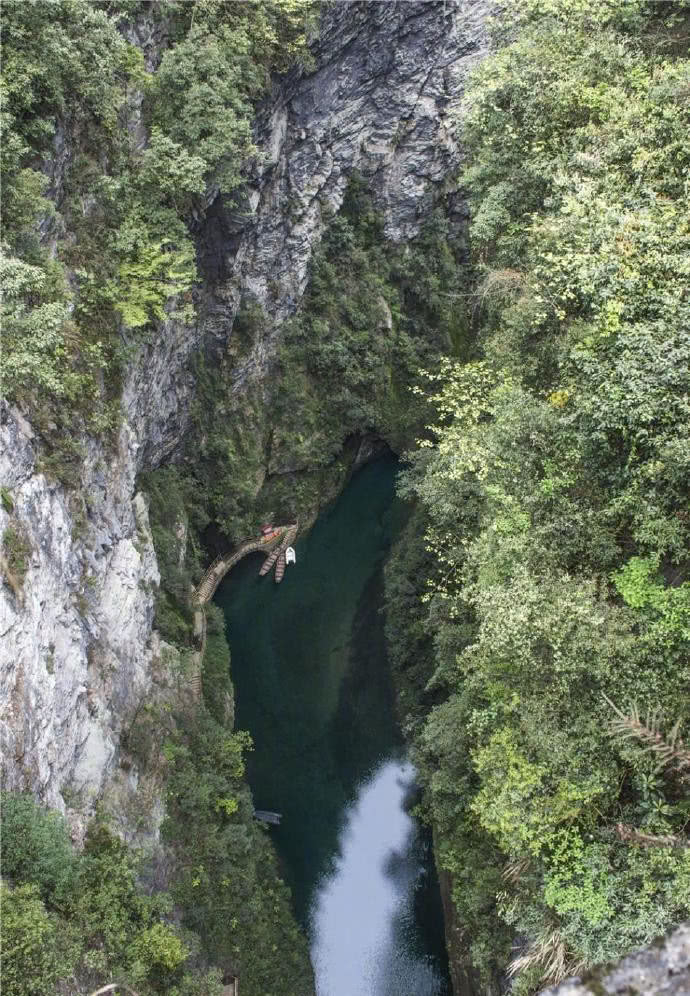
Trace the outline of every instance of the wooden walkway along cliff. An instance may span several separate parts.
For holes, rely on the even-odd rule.
[[[276,563],[275,579],[278,584],[282,580],[285,569],[285,549],[294,542],[298,529],[298,522],[285,526],[277,527],[269,534],[248,541],[229,553],[215,558],[192,593],[192,600],[195,604],[194,609],[194,640],[197,648],[193,655],[187,683],[195,700],[200,699],[202,691],[202,674],[201,670],[206,642],[206,618],[203,605],[211,600],[224,576],[244,557],[255,552],[269,552],[259,572],[264,577]]]
[[[271,556],[266,560],[270,560],[275,552],[275,556],[267,569],[265,560],[260,572],[263,576],[267,572],[283,550],[293,542],[297,534],[298,524],[293,524],[276,528],[275,535],[250,540],[240,546],[233,552],[217,557],[208,568],[195,590],[195,598],[201,604],[210,601],[224,576],[229,571],[242,559],[249,554],[256,552],[270,551]]]

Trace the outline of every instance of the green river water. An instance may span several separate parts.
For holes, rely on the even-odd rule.
[[[440,900],[427,838],[408,813],[415,798],[414,772],[406,757],[394,719],[393,692],[386,657],[382,612],[382,565],[406,512],[393,494],[397,461],[388,457],[364,467],[296,548],[297,564],[288,567],[282,585],[258,576],[261,555],[245,559],[227,576],[216,597],[226,616],[236,697],[236,727],[251,732],[256,747],[248,758],[248,775],[256,807],[282,813],[281,826],[270,829],[292,890],[297,917],[308,931],[319,996],[444,996],[449,992]]]

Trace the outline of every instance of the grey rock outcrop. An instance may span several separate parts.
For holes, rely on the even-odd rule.
[[[690,992],[690,923],[681,926],[660,943],[624,958],[615,968],[596,971],[583,980],[578,979],[565,981],[560,985],[543,991],[540,996],[688,996]]]
[[[246,202],[246,229],[220,247],[215,236],[224,219],[227,230],[232,223],[220,201],[211,206],[210,219],[204,234],[207,261],[219,278],[209,329],[226,334],[241,295],[249,294],[261,305],[266,321],[249,354],[234,370],[234,387],[241,389],[248,377],[263,377],[283,321],[293,313],[306,287],[311,253],[330,217],[340,208],[351,172],[356,169],[368,184],[385,219],[386,238],[398,243],[412,238],[461,161],[455,136],[455,114],[469,71],[486,49],[485,21],[490,8],[486,0],[374,3],[356,1],[333,4],[323,24],[316,54],[318,68],[312,75],[289,77],[259,118],[259,135],[264,157]]]
[[[69,801],[83,810],[101,793],[116,764],[122,724],[149,692],[155,647],[152,640],[153,590],[159,579],[144,499],[134,495],[137,474],[176,456],[183,440],[195,389],[191,360],[198,350],[212,347],[233,355],[232,325],[243,297],[259,303],[266,320],[231,371],[231,391],[260,390],[272,362],[283,321],[296,310],[307,283],[309,261],[328,219],[340,206],[350,174],[357,168],[365,178],[385,216],[386,235],[395,242],[410,239],[460,162],[452,118],[469,70],[485,49],[486,0],[406,2],[342,2],[328,5],[315,51],[315,72],[295,71],[279,84],[257,118],[257,141],[261,153],[241,204],[211,195],[196,234],[205,282],[198,301],[199,320],[193,328],[171,320],[159,326],[131,363],[123,391],[124,423],[112,448],[86,439],[81,487],[77,497],[41,472],[39,445],[24,417],[2,405],[0,483],[13,495],[14,515],[26,534],[32,553],[20,595],[5,584],[0,589],[0,726],[5,786],[30,790],[45,803],[64,809],[61,788],[70,787]],[[61,189],[60,170],[70,157],[61,137],[55,164],[47,167],[57,197]],[[10,522],[10,512],[0,506],[0,532]]]
[[[117,452],[108,458],[97,445],[89,447],[83,467],[83,497],[77,498],[39,472],[37,443],[27,422],[3,403],[0,415],[0,479],[12,498],[13,510],[0,506],[0,534],[12,520],[20,523],[30,551],[25,578],[18,592],[3,584],[0,600],[0,693],[3,697],[0,730],[5,788],[30,790],[47,804],[64,809],[60,788],[69,788],[71,801],[87,807],[100,792],[117,753],[120,730],[132,707],[146,692],[149,682],[151,628],[153,619],[153,591],[159,576],[149,528],[146,501],[133,493],[131,432],[126,425],[122,427]]]

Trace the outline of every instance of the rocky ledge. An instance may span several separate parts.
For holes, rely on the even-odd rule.
[[[570,980],[542,992],[540,996],[688,996],[690,992],[690,924],[684,924],[663,940],[650,947],[625,958],[614,968],[599,969],[583,979]]]

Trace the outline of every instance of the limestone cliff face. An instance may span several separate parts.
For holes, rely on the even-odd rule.
[[[12,495],[15,509],[0,512],[0,531],[11,521],[20,523],[30,548],[28,570],[19,594],[5,585],[0,599],[2,734],[5,788],[28,788],[49,805],[62,807],[61,787],[68,785],[73,792],[84,789],[93,801],[114,761],[120,727],[133,702],[146,693],[151,652],[150,641],[153,612],[153,586],[158,583],[158,571],[148,526],[147,508],[142,496],[133,497],[134,438],[129,426],[122,427],[117,452],[111,454],[90,446],[83,468],[83,504],[38,471],[40,454],[29,423],[3,405],[0,430],[0,479]]]
[[[0,483],[12,493],[14,510],[0,506],[0,533],[11,519],[22,527],[31,548],[29,568],[19,592],[4,584],[0,593],[1,737],[6,787],[30,789],[43,802],[64,809],[63,788],[70,804],[87,811],[117,768],[119,736],[129,717],[150,691],[153,659],[159,650],[153,629],[153,590],[159,579],[144,499],[134,493],[137,474],[175,457],[183,440],[195,387],[190,361],[196,351],[213,347],[233,352],[233,321],[243,296],[249,295],[262,306],[266,321],[231,373],[231,391],[259,390],[272,362],[282,323],[298,306],[307,282],[309,261],[330,214],[339,209],[350,173],[356,168],[366,178],[385,217],[387,237],[398,242],[411,238],[460,161],[451,120],[468,72],[485,47],[486,0],[442,0],[438,2],[338,3],[327,7],[315,52],[316,70],[308,75],[297,71],[281,82],[257,118],[257,140],[262,153],[240,205],[210,191],[205,217],[197,219],[196,234],[205,281],[198,300],[199,320],[193,328],[172,322],[162,324],[132,362],[123,391],[124,422],[114,446],[87,441],[79,499],[41,473],[41,451],[27,419],[4,404],[1,414]]]
[[[573,979],[543,991],[539,996],[686,996],[690,991],[690,924],[683,924],[668,936],[651,947],[631,954],[614,967],[596,969],[584,979]]]
[[[219,262],[229,278],[221,283],[222,297],[232,301],[238,290],[249,291],[257,298],[269,319],[247,362],[235,371],[236,383],[260,370],[283,320],[293,312],[305,288],[311,251],[329,214],[339,209],[350,174],[356,168],[369,183],[385,219],[386,236],[396,243],[413,238],[444,183],[450,179],[460,160],[454,137],[453,113],[470,67],[484,49],[485,0],[461,0],[457,3],[336,3],[322,30],[317,56],[321,67],[311,76],[288,80],[277,99],[265,111],[261,123],[266,160],[249,201],[256,204],[251,222],[234,253],[228,245]]]

